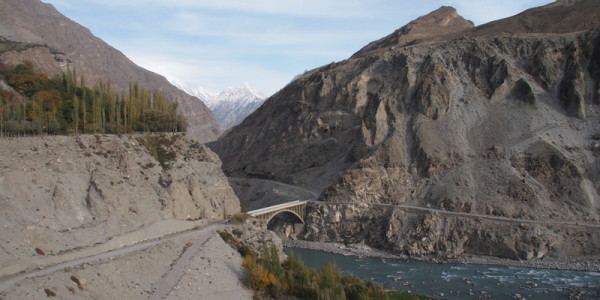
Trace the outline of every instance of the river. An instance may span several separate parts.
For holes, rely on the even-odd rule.
[[[284,248],[287,254],[293,252],[299,255],[307,267],[317,268],[328,262],[332,262],[343,272],[351,273],[364,279],[372,279],[387,288],[446,299],[480,299],[484,297],[496,299],[516,299],[520,296],[525,299],[537,299],[544,300],[577,298],[571,299],[600,299],[600,272],[590,272],[536,269],[507,266],[487,265],[452,264],[439,264],[408,260],[398,260],[374,258],[362,258],[354,256],[347,256],[312,250],[293,248]]]

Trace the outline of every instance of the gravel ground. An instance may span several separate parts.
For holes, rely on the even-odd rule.
[[[241,300],[252,298],[252,293],[241,285],[243,274],[240,255],[224,242],[216,232],[217,229],[210,228],[168,240],[141,250],[97,260],[58,270],[47,274],[25,278],[6,290],[0,293],[0,299],[45,299],[53,295],[58,299],[229,299]]]

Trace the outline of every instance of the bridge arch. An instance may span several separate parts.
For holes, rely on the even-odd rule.
[[[276,217],[285,214],[289,216],[294,216],[297,222],[298,220],[300,224],[301,223],[305,224],[304,217],[305,216],[301,216],[296,212],[292,210],[285,209],[272,213],[266,220],[265,218],[265,223],[267,224]]]
[[[255,210],[247,212],[247,214],[258,219],[262,220],[266,223],[270,222],[274,217],[282,213],[290,214],[296,217],[301,223],[305,223],[304,219],[306,211],[306,205],[307,201],[302,201],[297,200],[289,202],[276,205]]]

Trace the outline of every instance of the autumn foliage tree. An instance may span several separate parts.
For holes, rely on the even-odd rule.
[[[253,255],[247,255],[243,260],[242,264],[248,275],[246,280],[246,284],[252,289],[258,291],[264,291],[268,287],[272,286],[276,283],[277,279],[274,274],[270,272],[263,264],[259,262],[257,257]]]
[[[123,133],[136,131],[143,132],[172,132],[185,131],[185,119],[177,111],[177,103],[170,101],[159,92],[143,89],[133,82],[125,93],[117,93],[108,82],[101,82],[92,88],[87,87],[83,77],[78,77],[74,70],[69,69],[60,76],[50,79],[45,73],[37,71],[31,62],[25,62],[12,68],[0,64],[0,80],[4,80],[20,96],[18,97],[9,89],[0,85],[0,135],[17,135],[47,133]]]
[[[383,300],[390,299],[390,294],[377,284],[371,281],[364,281],[352,275],[343,274],[331,263],[326,264],[316,270],[305,267],[302,261],[297,257],[290,255],[284,262],[280,264],[278,251],[273,244],[268,247],[264,247],[263,253],[259,256],[250,253],[245,256],[242,264],[247,275],[245,283],[249,288],[257,292],[257,299],[303,299],[326,300]]]

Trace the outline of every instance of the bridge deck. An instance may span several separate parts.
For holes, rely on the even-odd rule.
[[[263,208],[247,212],[247,214],[253,217],[268,213],[282,210],[302,205],[303,205],[308,201],[304,201],[296,200],[294,201],[293,201],[268,207]]]

